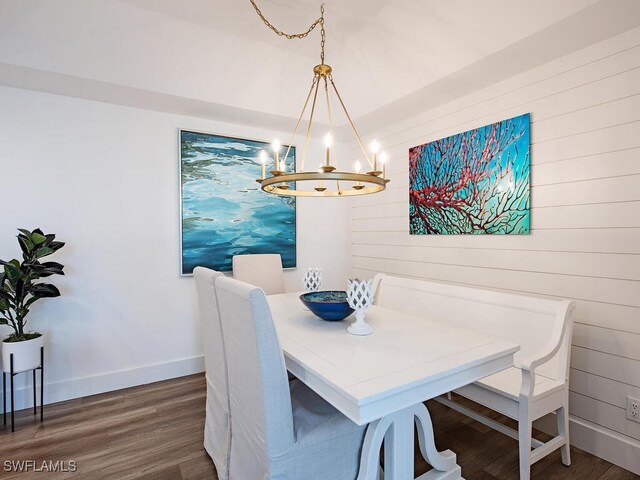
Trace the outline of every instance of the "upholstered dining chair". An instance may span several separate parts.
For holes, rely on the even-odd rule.
[[[223,340],[214,285],[215,279],[224,274],[204,267],[195,267],[194,272],[200,314],[202,326],[202,333],[204,348],[206,387],[206,398],[204,444],[205,449],[214,462],[219,480],[229,480],[229,459],[231,444],[231,433],[228,389]]]
[[[233,275],[235,279],[257,286],[263,289],[266,295],[284,293],[284,275],[281,258],[280,254],[252,254],[250,255],[239,255],[233,256],[232,261]]]
[[[298,380],[288,383],[283,355],[264,293],[261,289],[231,278],[219,277],[215,281],[226,354],[232,428],[230,467],[230,480],[265,480],[269,479],[288,480],[311,479],[336,480],[356,479],[365,427],[353,423]]]

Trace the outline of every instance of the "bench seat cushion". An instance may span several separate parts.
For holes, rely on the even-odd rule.
[[[522,373],[520,369],[516,367],[512,367],[484,378],[475,383],[487,389],[516,401],[518,401],[522,382]],[[563,388],[563,382],[557,381],[541,375],[537,373],[535,377],[534,399],[543,397]]]

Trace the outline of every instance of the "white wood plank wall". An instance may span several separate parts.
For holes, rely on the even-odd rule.
[[[387,169],[391,182],[385,193],[351,200],[351,274],[368,277],[380,272],[535,294],[576,299],[578,308],[572,349],[570,409],[574,421],[589,428],[577,428],[574,443],[640,473],[640,424],[625,420],[626,396],[640,397],[640,29],[634,29],[412,118],[374,133],[391,158]],[[410,236],[408,230],[408,148],[413,146],[524,113],[531,112],[531,235],[523,236]],[[597,443],[610,441],[625,443],[626,453],[610,454],[611,446]],[[353,160],[359,155],[355,143],[350,150]],[[590,431],[599,433],[597,437],[587,438]]]

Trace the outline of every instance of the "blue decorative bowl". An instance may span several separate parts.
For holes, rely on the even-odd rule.
[[[313,313],[321,319],[329,321],[339,321],[349,316],[354,310],[348,305],[346,291],[319,291],[317,292],[311,292],[304,294],[299,297],[304,305]]]

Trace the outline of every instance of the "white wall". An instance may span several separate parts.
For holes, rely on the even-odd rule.
[[[389,175],[392,181],[385,193],[352,201],[351,222],[352,275],[372,276],[377,271],[541,295],[573,298],[578,302],[571,364],[570,401],[573,444],[640,473],[640,424],[625,420],[626,396],[640,396],[640,29],[635,29],[467,96],[394,125],[376,134],[390,155]],[[530,236],[410,236],[408,232],[408,147],[531,111],[532,207]],[[353,146],[354,159],[358,149]]]
[[[29,317],[30,327],[48,335],[45,401],[52,402],[200,371],[202,367],[200,338],[193,278],[179,276],[179,211],[178,128],[184,128],[259,139],[288,138],[288,133],[274,132],[16,89],[0,88],[0,177],[2,185],[0,207],[0,258],[19,256],[15,228],[41,228],[48,233],[55,233],[68,244],[53,258],[65,265],[66,276],[53,279],[62,291],[62,297],[38,302]],[[327,288],[343,288],[346,281],[347,205],[340,199],[301,199],[298,204],[298,266],[322,266]],[[286,272],[287,289],[298,289],[301,273],[301,269]],[[30,404],[27,389],[18,396],[18,407]],[[2,326],[1,335],[9,334],[9,329]]]

